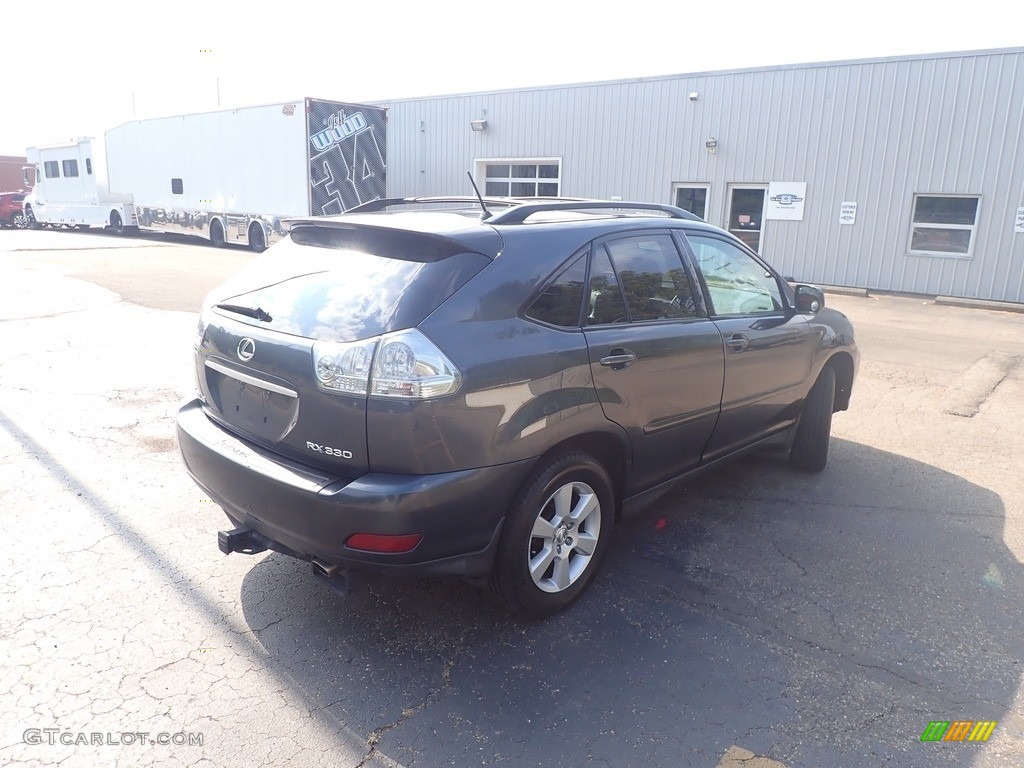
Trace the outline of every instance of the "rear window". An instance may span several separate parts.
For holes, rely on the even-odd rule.
[[[217,291],[216,303],[238,304],[262,309],[273,318],[267,322],[232,313],[230,317],[246,323],[309,339],[348,342],[416,326],[490,262],[488,256],[466,251],[450,240],[420,233],[304,227],[295,229],[290,238],[271,249]]]

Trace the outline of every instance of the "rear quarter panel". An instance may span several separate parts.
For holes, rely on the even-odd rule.
[[[537,287],[589,239],[580,233],[544,238],[545,249],[510,247],[418,326],[448,356],[464,376],[456,395],[418,404],[370,397],[367,414],[367,432],[371,468],[375,471],[432,473],[492,465],[538,457],[560,441],[591,431],[608,432],[626,444],[620,429],[604,417],[594,387],[586,343],[582,332],[555,329],[518,317],[518,312]]]

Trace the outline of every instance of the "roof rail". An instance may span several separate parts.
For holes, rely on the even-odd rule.
[[[569,202],[555,200],[551,202],[533,202],[517,205],[497,214],[488,220],[488,224],[523,224],[527,218],[535,213],[547,211],[628,210],[661,212],[671,218],[702,221],[698,216],[680,208],[664,204],[590,200],[581,200]]]
[[[506,197],[483,197],[483,201],[489,205],[507,207],[506,211],[496,214],[487,220],[489,224],[522,224],[533,214],[546,211],[580,211],[597,210],[650,211],[662,213],[671,218],[702,221],[698,216],[680,208],[664,204],[595,200],[583,198],[529,197],[512,198]],[[378,212],[393,206],[462,203],[475,208],[480,206],[480,198],[466,196],[438,196],[432,197],[381,198],[357,205],[345,213],[363,213]]]
[[[420,205],[424,204],[465,203],[479,209],[480,201],[476,196],[440,196],[433,197],[382,198],[366,202],[347,210],[346,213],[360,213],[377,212],[396,205]],[[484,197],[485,202],[496,205],[515,206],[522,204],[522,200],[494,197]]]

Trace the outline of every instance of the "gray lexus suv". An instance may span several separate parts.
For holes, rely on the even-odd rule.
[[[832,413],[847,409],[859,358],[849,319],[825,305],[819,288],[790,284],[736,238],[675,207],[639,203],[456,198],[381,199],[342,216],[294,220],[291,234],[210,295],[202,308],[195,348],[197,398],[182,407],[176,420],[180,448],[190,476],[225,512],[233,527],[218,534],[221,551],[253,553],[271,549],[312,563],[314,573],[338,587],[358,571],[451,575],[489,586],[509,610],[532,616],[548,616],[575,601],[595,575],[621,516],[654,499],[685,477],[761,445],[785,449],[798,470],[821,471],[827,462]]]

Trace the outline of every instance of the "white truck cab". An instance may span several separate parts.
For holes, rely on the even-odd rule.
[[[112,194],[107,190],[105,181],[97,178],[102,165],[95,162],[91,137],[81,137],[62,144],[28,148],[26,152],[28,163],[25,176],[31,177],[34,169],[34,188],[25,200],[25,216],[29,226],[36,227],[43,225],[85,228],[89,226],[109,227],[117,233],[138,231],[137,216],[131,195]]]

